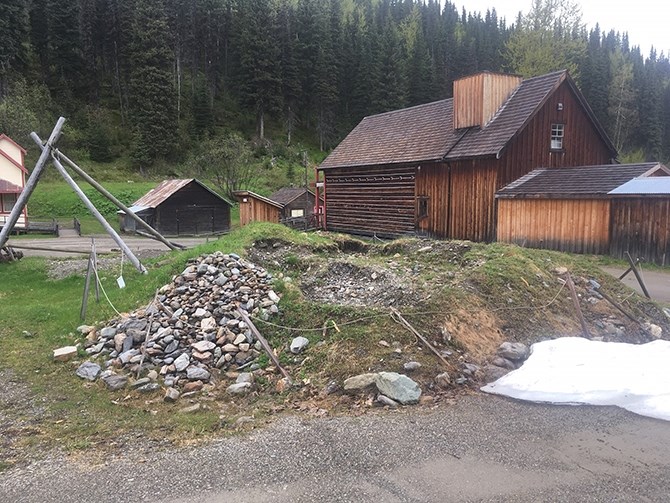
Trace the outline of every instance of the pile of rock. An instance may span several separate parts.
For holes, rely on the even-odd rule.
[[[496,380],[510,371],[518,368],[523,364],[530,354],[530,350],[525,344],[517,342],[506,342],[501,343],[496,355],[491,361],[491,363],[484,368],[485,377],[488,382]]]
[[[126,382],[121,378],[117,378],[115,370],[122,370],[135,374],[153,372],[162,378],[166,386],[173,387],[198,381],[204,383],[209,382],[218,370],[236,370],[254,366],[253,362],[263,349],[238,311],[243,310],[253,316],[267,319],[278,310],[279,297],[271,288],[271,274],[234,254],[215,253],[192,260],[184,271],[159,290],[156,300],[149,308],[136,311],[127,316],[114,320],[100,330],[90,327],[79,327],[84,331],[89,328],[86,353],[104,358],[102,378],[112,388]],[[150,387],[147,392],[158,388]]]
[[[371,393],[376,393],[376,399],[378,403],[392,407],[396,407],[400,404],[407,405],[419,402],[422,391],[418,384],[407,376],[393,372],[380,372],[363,374],[351,377],[344,381],[344,391],[350,394]]]

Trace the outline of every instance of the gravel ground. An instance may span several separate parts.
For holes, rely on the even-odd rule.
[[[305,420],[295,417],[281,419],[265,430],[195,448],[123,455],[95,465],[88,459],[50,459],[25,468],[14,468],[0,475],[0,501],[25,502],[107,502],[128,501],[231,502],[318,502],[571,501],[667,501],[670,485],[667,475],[670,462],[670,424],[645,418],[615,408],[536,405],[476,394],[433,409],[410,408],[397,412],[382,412],[364,417]]]

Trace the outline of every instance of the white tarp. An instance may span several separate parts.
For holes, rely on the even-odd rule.
[[[592,341],[575,337],[566,337],[534,344],[531,348],[531,354],[522,367],[481,388],[483,391],[528,401],[568,404],[615,405],[638,414],[670,421],[670,341],[659,340],[641,345]]]

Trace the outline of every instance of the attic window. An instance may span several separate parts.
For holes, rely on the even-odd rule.
[[[551,129],[551,150],[562,150],[563,148],[564,128],[564,124],[552,124]]]
[[[417,200],[417,217],[420,219],[428,217],[428,203],[429,199],[428,196],[419,196]]]
[[[3,203],[0,207],[0,212],[9,213],[11,212],[17,200],[17,195],[12,193],[5,193],[0,196],[0,201]]]

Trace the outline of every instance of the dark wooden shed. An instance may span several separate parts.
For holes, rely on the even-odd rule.
[[[230,215],[231,203],[196,179],[177,179],[164,181],[135,202],[130,209],[160,232],[168,236],[185,235],[202,235],[227,233],[230,229]],[[136,223],[121,211],[119,213],[121,230],[127,232],[134,232],[136,228]]]
[[[670,196],[670,184],[670,170],[658,163],[640,163],[640,164],[584,166],[568,168],[543,168],[535,170],[497,192],[497,241],[519,244],[523,246],[578,253],[610,254],[622,259],[627,251],[648,261],[662,263],[669,241],[667,203]],[[649,192],[654,185],[657,189],[655,193],[644,193],[643,189]]]
[[[390,237],[417,233],[438,237],[490,241],[496,237],[495,192],[539,166],[556,167],[611,163],[616,157],[616,150],[573,81],[565,70],[521,81],[521,77],[485,72],[454,82],[454,98],[389,112],[364,118],[319,166],[323,185],[319,193],[325,200],[321,225],[328,230]]]

